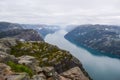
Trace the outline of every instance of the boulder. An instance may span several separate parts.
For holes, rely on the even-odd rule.
[[[5,63],[9,61],[15,61],[13,62],[17,61],[16,57],[14,55],[10,55],[5,52],[0,51],[0,62]]]
[[[46,76],[42,73],[38,74],[40,75],[34,75],[32,80],[46,80]]]
[[[0,75],[8,75],[12,73],[11,68],[7,65],[3,63],[0,63]]]
[[[62,80],[72,80],[67,78],[66,78],[62,76],[59,76],[59,79]]]
[[[5,77],[6,80],[30,80],[30,78],[27,73],[14,73],[16,74],[12,74]]]
[[[39,68],[36,66],[39,66],[39,61],[38,60],[37,61],[35,57],[31,56],[24,55],[26,56],[22,56],[18,58],[18,63],[21,64],[25,65],[31,68],[33,71],[38,72],[39,72],[40,68],[40,66]]]
[[[73,67],[75,68],[71,68],[71,69],[60,74],[62,76],[66,78],[68,78],[68,80],[70,79],[71,80],[89,80],[89,78],[85,76],[79,67]]]
[[[49,79],[58,80],[59,78],[58,74],[55,70],[54,67],[43,67],[43,72],[46,76],[48,79],[49,80]]]

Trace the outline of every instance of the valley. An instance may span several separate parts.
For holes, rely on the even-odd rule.
[[[120,75],[120,67],[119,69],[120,64],[120,60],[117,58],[107,57],[109,56],[103,55],[101,56],[100,54],[102,53],[94,50],[91,50],[91,51],[84,47],[84,48],[81,46],[76,45],[73,43],[72,43],[64,38],[64,36],[69,32],[64,31],[66,30],[61,30],[54,33],[55,34],[50,34],[45,37],[45,41],[52,44],[56,45],[62,49],[64,49],[68,51],[70,51],[70,53],[78,59],[80,60],[83,65],[83,66],[93,80],[119,80],[120,78],[119,73]],[[95,55],[95,54],[99,54],[100,55]]]

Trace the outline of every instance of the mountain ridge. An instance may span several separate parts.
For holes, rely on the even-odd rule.
[[[106,25],[83,25],[79,26],[67,34],[66,33],[65,38],[74,43],[75,42],[80,45],[87,46],[89,48],[100,51],[101,52],[106,54],[108,53],[112,53],[110,54],[117,56],[115,57],[120,57],[119,53],[120,45],[119,47],[120,41],[120,27],[116,26]]]

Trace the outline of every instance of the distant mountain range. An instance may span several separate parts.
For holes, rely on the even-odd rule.
[[[39,24],[22,24],[14,23],[4,22],[0,22],[0,32],[4,31],[5,34],[5,31],[12,30],[14,29],[15,32],[15,28],[18,32],[18,28],[20,31],[20,29],[24,30],[22,29],[27,29],[31,30],[32,29],[38,32],[41,37],[44,38],[47,34],[52,33],[53,33],[61,28],[60,27],[60,26],[55,25],[51,25]]]
[[[31,41],[43,41],[43,39],[39,34],[38,32],[32,29],[23,29],[23,28],[20,24],[12,23],[4,22],[0,22],[0,38],[5,38],[10,37],[15,38],[20,40]]]
[[[21,26],[25,29],[33,29],[37,31],[38,31],[38,32],[43,38],[48,34],[53,33],[59,30],[60,28],[60,26],[56,25],[52,25],[38,24],[34,25],[36,24],[21,24]]]
[[[15,29],[23,29],[21,25],[14,23],[4,22],[0,22],[0,32],[3,31],[5,31]]]
[[[74,43],[78,45],[82,45],[95,50],[102,52],[102,53],[115,55],[115,56],[120,58],[120,26],[108,25],[81,25],[71,31],[67,34],[66,33],[65,38]]]
[[[43,39],[38,33],[38,32],[32,29],[24,29],[26,30],[22,29],[12,29],[14,30],[9,30],[0,32],[0,38],[12,37],[17,39],[21,40],[25,41],[23,40],[28,41],[43,41]]]

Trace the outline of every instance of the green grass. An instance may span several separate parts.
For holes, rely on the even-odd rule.
[[[29,76],[33,76],[33,71],[29,68],[26,66],[19,64],[17,64],[11,61],[10,61],[6,63],[8,64],[6,65],[9,65],[12,69],[13,71],[18,72],[25,72],[29,74]]]
[[[66,57],[70,59],[71,59],[71,55],[70,54],[66,54],[69,52],[60,49],[57,47],[44,42],[18,42],[18,44],[17,45],[12,47],[11,50],[11,54],[17,56],[15,57],[19,57],[24,55],[28,55],[33,56],[38,60],[39,60],[40,64],[40,66],[52,66],[57,63],[61,62]],[[45,62],[41,61],[45,58],[48,58],[48,61]],[[48,63],[53,60],[54,59],[56,60],[52,63]]]

